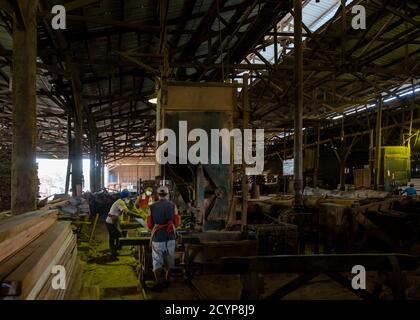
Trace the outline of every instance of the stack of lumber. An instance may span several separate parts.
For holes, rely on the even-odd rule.
[[[81,283],[80,277],[81,273],[77,252],[76,236],[74,235],[69,222],[57,222],[58,210],[41,210],[13,217],[0,221],[0,299],[22,299],[33,300],[46,299],[50,300],[61,299],[72,299],[77,298]],[[63,267],[57,272],[54,267],[58,265]],[[58,284],[66,286],[58,288],[52,284]],[[60,283],[59,278],[65,280]]]

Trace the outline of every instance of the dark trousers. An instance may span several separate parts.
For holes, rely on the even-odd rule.
[[[112,224],[106,223],[109,235],[109,245],[111,252],[112,256],[115,257],[117,256],[117,250],[121,249],[120,248],[119,239],[121,237],[121,233],[116,226]]]

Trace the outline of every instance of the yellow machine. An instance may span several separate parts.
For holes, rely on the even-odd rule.
[[[395,186],[406,186],[410,178],[410,148],[403,146],[385,146],[381,148],[381,179],[383,179],[381,183],[386,191],[392,192]]]

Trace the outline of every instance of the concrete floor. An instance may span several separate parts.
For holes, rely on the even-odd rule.
[[[157,300],[177,299],[182,300],[211,299],[220,300],[231,299],[235,300],[240,298],[240,283],[239,276],[215,275],[198,276],[193,278],[192,285],[188,285],[182,277],[174,278],[169,287],[161,292],[154,292],[149,290],[143,291],[139,288],[139,282],[135,271],[137,263],[130,249],[126,247],[120,252],[119,261],[110,261],[109,257],[107,229],[102,221],[98,226],[94,241],[90,246],[85,242],[80,243],[79,250],[83,269],[81,299],[86,300],[102,299],[107,300],[142,300],[146,299]],[[359,298],[349,291],[325,276],[321,275],[314,279],[306,285],[285,297],[289,300],[350,300]],[[283,275],[265,275],[264,279],[265,295],[273,291],[278,287],[294,278],[295,274],[287,274]],[[408,299],[420,299],[420,269],[407,274],[409,286],[408,291]],[[368,289],[374,283],[375,274],[368,274]],[[381,299],[392,299],[390,290],[384,290]]]

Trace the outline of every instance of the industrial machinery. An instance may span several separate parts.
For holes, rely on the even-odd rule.
[[[210,140],[202,141],[194,133],[205,133],[208,137],[212,137],[212,129],[224,129],[231,130],[233,123],[233,117],[235,102],[235,86],[217,83],[181,83],[171,82],[159,91],[157,119],[157,130],[164,128],[173,130],[176,135],[176,164],[172,163],[161,166],[161,176],[172,179],[184,201],[191,204],[197,209],[199,214],[196,221],[200,229],[205,230],[222,228],[229,217],[232,189],[232,162],[222,163],[223,152],[230,154],[230,145],[224,145],[218,137],[218,150],[211,150]],[[193,164],[187,156],[192,153],[190,149],[195,147],[199,144],[208,146],[208,151],[207,155],[202,154],[202,148],[197,154],[201,162]],[[211,160],[215,152],[218,152],[218,160],[216,164]]]
[[[410,178],[410,150],[408,147],[400,146],[385,146],[381,148],[381,177],[383,180],[381,184],[383,183],[384,189],[389,192],[392,192],[395,186],[406,186]]]

